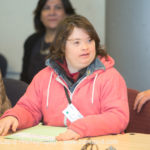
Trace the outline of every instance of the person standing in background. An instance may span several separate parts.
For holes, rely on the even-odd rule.
[[[34,76],[38,72],[45,67],[45,59],[46,57],[49,53],[49,48],[54,38],[56,33],[56,29],[60,21],[64,19],[66,16],[75,14],[75,11],[71,4],[69,0],[39,0],[37,4],[36,8],[34,12],[34,25],[36,32],[28,37],[25,42],[24,45],[24,54],[23,58],[22,71],[20,77],[21,80],[25,82],[30,83]]]

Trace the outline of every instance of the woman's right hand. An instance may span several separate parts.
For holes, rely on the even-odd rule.
[[[4,136],[11,130],[14,132],[16,132],[16,130],[18,126],[19,122],[18,121],[15,117],[11,116],[8,116],[0,120],[0,135],[3,136]]]

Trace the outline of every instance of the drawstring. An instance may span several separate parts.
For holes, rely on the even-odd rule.
[[[92,91],[92,97],[91,101],[93,105],[94,98],[94,95],[95,83],[98,75],[97,73],[94,79]]]
[[[47,97],[46,106],[48,109],[49,96],[50,87],[52,78],[53,72],[52,72],[50,76],[50,78],[47,91]]]
[[[47,91],[47,97],[46,106],[48,109],[49,96],[50,87],[53,73],[53,71],[50,76],[50,78]],[[95,84],[98,74],[97,73],[94,79],[92,90],[92,95],[91,102],[93,105],[94,100],[94,96]]]

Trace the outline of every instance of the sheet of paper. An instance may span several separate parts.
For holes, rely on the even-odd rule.
[[[55,136],[59,135],[61,133],[65,132],[67,128],[65,127],[59,127],[40,125],[42,124],[35,126],[33,127],[18,131],[18,132],[5,136],[6,139],[10,139],[23,140],[31,141],[46,142],[51,142],[55,141]]]

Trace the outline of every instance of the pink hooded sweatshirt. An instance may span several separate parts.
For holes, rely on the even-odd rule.
[[[96,70],[91,74],[82,79],[71,93],[67,85],[63,79],[49,66],[42,70],[36,75],[31,83],[28,87],[26,93],[23,95],[15,106],[15,107],[6,111],[2,118],[6,116],[14,116],[18,119],[19,123],[19,129],[27,128],[36,125],[42,120],[45,125],[56,126],[66,126],[70,129],[78,133],[81,137],[94,136],[104,135],[111,134],[117,134],[123,132],[127,126],[129,119],[129,112],[127,94],[127,89],[126,84],[123,78],[120,74],[114,67],[114,61],[109,55],[108,60],[102,57],[101,61],[104,65],[106,69],[102,69]],[[64,86],[67,88],[73,105],[75,106],[84,117],[75,121],[71,123],[64,115],[62,112],[68,105],[68,101],[65,94]]]

